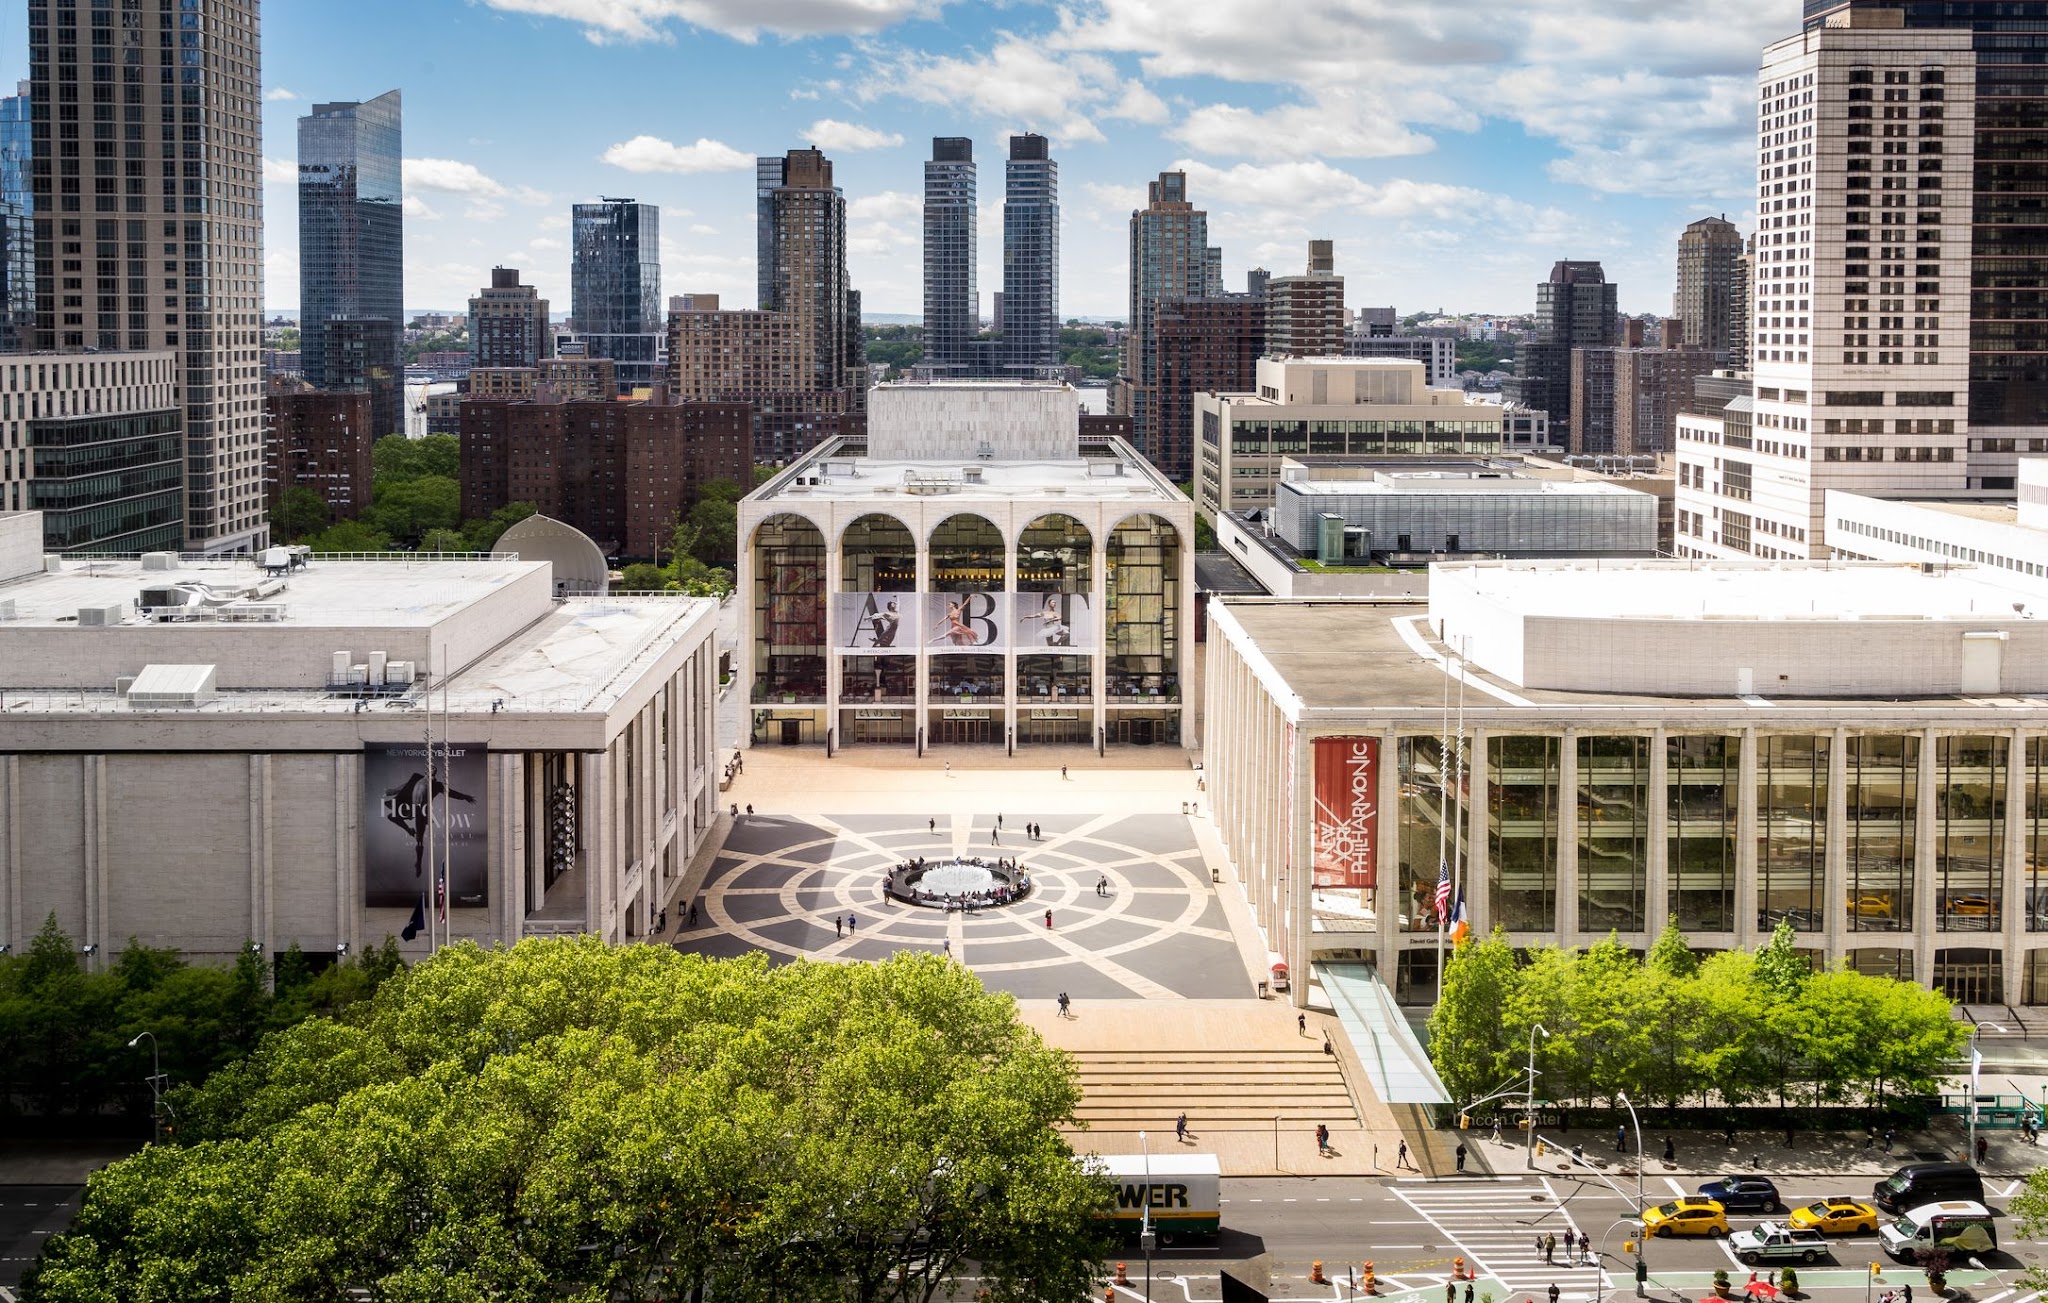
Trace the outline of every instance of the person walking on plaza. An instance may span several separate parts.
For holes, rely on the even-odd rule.
[[[1406,1169],[1410,1166],[1408,1147],[1404,1138],[1400,1143],[1397,1150],[1397,1168]]]
[[[943,953],[950,958],[951,954],[951,947],[950,938],[945,938],[942,943]]]
[[[846,918],[846,923],[849,936],[855,931],[857,919],[856,915],[850,913]]]
[[[842,916],[835,916],[835,936],[843,940],[844,932],[844,920]]]
[[[1003,817],[1000,812],[996,815],[995,824],[996,827],[999,831],[1003,826]]]
[[[1299,1034],[1306,1035],[1306,1022],[1305,1013],[1297,1013],[1297,1026]]]
[[[935,817],[928,819],[928,833],[935,836],[936,824]]]
[[[999,833],[999,828],[991,828],[991,843],[996,846],[1000,846]]]
[[[1053,926],[1053,910],[1047,909],[1044,914],[1044,925],[1047,930],[1052,930]]]
[[[1556,1237],[1553,1232],[1545,1236],[1543,1243],[1543,1250],[1546,1263],[1554,1263],[1554,1255],[1556,1247]],[[1551,1303],[1556,1303],[1554,1298]]]
[[[1187,1116],[1185,1112],[1181,1112],[1176,1119],[1176,1130],[1177,1142],[1186,1143],[1188,1136],[1188,1129]]]
[[[1884,1132],[1882,1152],[1888,1157],[1893,1151],[1895,1140],[1895,1128],[1888,1126]]]
[[[1535,1239],[1535,1251],[1540,1254],[1545,1253],[1545,1241],[1542,1235],[1538,1234]]]
[[[1068,781],[1068,767],[1062,764],[1060,772],[1062,781]]]
[[[1318,1123],[1315,1132],[1319,1156],[1328,1152],[1328,1129],[1326,1124]]]
[[[1455,1281],[1447,1282],[1445,1288],[1445,1303],[1456,1303],[1457,1287]]]
[[[1465,1287],[1463,1303],[1473,1303],[1474,1285],[1468,1281]]]
[[[1559,1303],[1560,1291],[1559,1287],[1554,1281],[1548,1288],[1548,1295],[1549,1303]]]
[[[1667,1136],[1664,1140],[1662,1161],[1667,1164],[1675,1164],[1675,1146],[1673,1140]]]
[[[1983,1136],[1978,1136],[1975,1142],[1975,1156],[1976,1162],[1980,1167],[1985,1163],[1988,1153],[1988,1139]]]
[[[1060,992],[1056,998],[1059,1015],[1063,1018],[1071,1017],[1069,995],[1065,992]]]
[[[1461,1141],[1455,1150],[1456,1170],[1460,1173],[1465,1171],[1467,1156],[1467,1146]]]
[[[1617,1123],[1615,1136],[1616,1138],[1616,1153],[1627,1153],[1624,1127]]]

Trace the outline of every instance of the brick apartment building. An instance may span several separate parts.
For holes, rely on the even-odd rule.
[[[1154,328],[1158,381],[1155,396],[1158,424],[1153,463],[1178,484],[1191,481],[1195,459],[1194,395],[1207,392],[1240,393],[1253,390],[1257,361],[1266,352],[1268,303],[1247,294],[1161,301],[1156,310]]]
[[[461,405],[463,515],[478,518],[512,501],[534,502],[539,511],[584,531],[610,556],[645,561],[667,546],[672,529],[706,482],[723,477],[751,487],[753,414],[745,402],[687,403],[544,399],[525,401],[474,397]]]
[[[290,382],[273,380],[265,401],[271,433],[266,446],[267,503],[273,510],[287,490],[300,486],[320,494],[335,519],[354,517],[370,505],[374,435],[372,394],[365,390],[327,391],[295,386]]]

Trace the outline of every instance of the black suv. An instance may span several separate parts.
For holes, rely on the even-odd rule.
[[[1773,1213],[1783,1208],[1775,1183],[1766,1178],[1754,1176],[1726,1176],[1702,1185],[1699,1191],[1699,1196],[1719,1201],[1727,1212],[1752,1212]]]

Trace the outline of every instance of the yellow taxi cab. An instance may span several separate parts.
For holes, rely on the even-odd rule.
[[[1891,897],[1883,895],[1861,895],[1848,898],[1848,913],[1854,917],[1888,919],[1894,916]]]
[[[1950,898],[1947,903],[1948,912],[1952,914],[1979,917],[1986,917],[1995,912],[1993,900],[1987,896],[1979,895],[1964,895]]]
[[[1649,1208],[1642,1216],[1645,1237],[1677,1235],[1723,1236],[1729,1234],[1729,1226],[1723,1205],[1714,1199],[1682,1198]]]
[[[1792,1228],[1816,1230],[1829,1234],[1846,1234],[1877,1230],[1879,1215],[1872,1205],[1842,1196],[1835,1196],[1822,1199],[1793,1210],[1786,1220]]]

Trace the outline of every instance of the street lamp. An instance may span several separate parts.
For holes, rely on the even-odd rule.
[[[145,1037],[150,1041],[152,1052],[152,1073],[148,1080],[152,1093],[153,1143],[160,1143],[162,1115],[162,1090],[165,1079],[160,1067],[160,1047],[153,1032],[143,1031],[127,1044],[130,1049],[137,1048]]]
[[[1534,1170],[1534,1146],[1536,1131],[1536,1116],[1534,1112],[1535,1056],[1536,1037],[1539,1032],[1548,1040],[1550,1033],[1541,1023],[1532,1024],[1529,1038],[1527,1092],[1524,1123],[1527,1129],[1527,1170]]]
[[[1145,1187],[1140,1243],[1145,1256],[1145,1302],[1150,1303],[1151,1272],[1151,1259],[1158,1239],[1151,1225],[1152,1188],[1149,1171],[1149,1148],[1146,1132],[1141,1130],[1139,1134],[1144,1165]]]
[[[1642,1183],[1645,1158],[1638,1116],[1631,1102],[1624,1092],[1617,1094],[1616,1099],[1628,1109],[1635,1132],[1636,1144],[1636,1187],[1635,1210],[1636,1216],[1640,1219],[1644,1211]]]
[[[1974,1164],[1976,1160],[1976,1127],[1979,1108],[1978,1099],[1978,1066],[1982,1057],[1977,1047],[1977,1038],[1986,1027],[2002,1033],[2010,1030],[2001,1024],[1979,1022],[1973,1024],[1969,1039],[1971,1054],[1968,1107],[1968,1139],[1965,1161]]]

